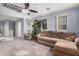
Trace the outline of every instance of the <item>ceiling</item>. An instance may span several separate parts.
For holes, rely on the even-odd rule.
[[[30,12],[30,14],[29,18],[31,19],[35,17],[41,16],[52,13],[59,11],[64,10],[71,8],[73,8],[77,6],[79,6],[79,4],[77,3],[30,3],[30,5],[28,9],[25,9],[27,11],[24,12],[20,12],[24,14],[22,15],[28,16],[27,13],[29,8],[30,9],[32,9],[38,11],[38,13],[36,13]],[[15,20],[19,18],[14,17],[16,18],[7,16],[1,16],[0,14],[0,19],[14,19]],[[24,6],[25,8],[24,3],[11,3],[13,4],[20,7],[24,8]],[[47,10],[48,7],[49,10]]]
[[[0,15],[0,21],[6,21],[4,20],[15,21],[21,19],[21,18],[9,16],[4,15]]]
[[[30,16],[33,17],[35,17],[40,15],[44,15],[52,12],[52,13],[58,11],[64,10],[70,8],[72,8],[79,5],[79,4],[75,3],[30,3],[30,5],[29,9],[37,10],[39,12],[37,13],[32,13],[32,11]],[[21,7],[24,8],[24,4],[22,3],[13,3],[13,4]],[[50,8],[50,10],[48,10],[45,8]],[[25,15],[27,13],[26,11]],[[26,8],[26,10],[27,10],[27,9]]]

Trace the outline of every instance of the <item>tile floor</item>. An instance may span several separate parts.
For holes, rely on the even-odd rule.
[[[33,41],[25,40],[20,39],[16,39],[14,40],[9,41],[1,43],[0,44],[0,56],[51,56],[52,55],[51,51],[51,47],[46,46],[41,44],[39,44]]]

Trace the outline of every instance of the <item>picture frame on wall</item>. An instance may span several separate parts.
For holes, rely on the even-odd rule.
[[[42,29],[45,30],[47,30],[47,19],[42,19],[44,20],[41,20],[42,25]]]

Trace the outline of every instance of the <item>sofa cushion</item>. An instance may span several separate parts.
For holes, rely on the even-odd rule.
[[[57,42],[54,47],[54,49],[62,52],[70,55],[79,55],[79,52],[74,42],[66,41],[61,42],[63,41],[59,42]]]
[[[73,44],[75,43],[67,40],[61,39],[57,41],[59,42],[63,42]]]
[[[55,43],[60,39],[54,38],[44,37],[40,37],[39,40],[44,40],[50,42],[54,42],[52,43],[56,42]]]

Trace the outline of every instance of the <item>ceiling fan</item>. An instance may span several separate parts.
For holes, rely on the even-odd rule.
[[[20,7],[10,3],[2,3],[1,5],[10,9],[14,10],[18,12],[23,12],[28,14],[29,16],[31,11],[32,12],[35,13],[38,13],[38,11],[30,9],[29,10],[30,3],[24,3],[24,8]],[[26,11],[26,9],[27,9],[27,10]],[[29,12],[29,11],[30,11],[30,12]]]
[[[27,10],[34,13],[38,13],[38,11],[30,9],[29,8],[30,4],[28,3],[24,3],[24,6],[26,6],[22,9],[29,9]],[[30,13],[27,14],[30,15]],[[22,12],[22,11],[21,10],[21,12]]]

